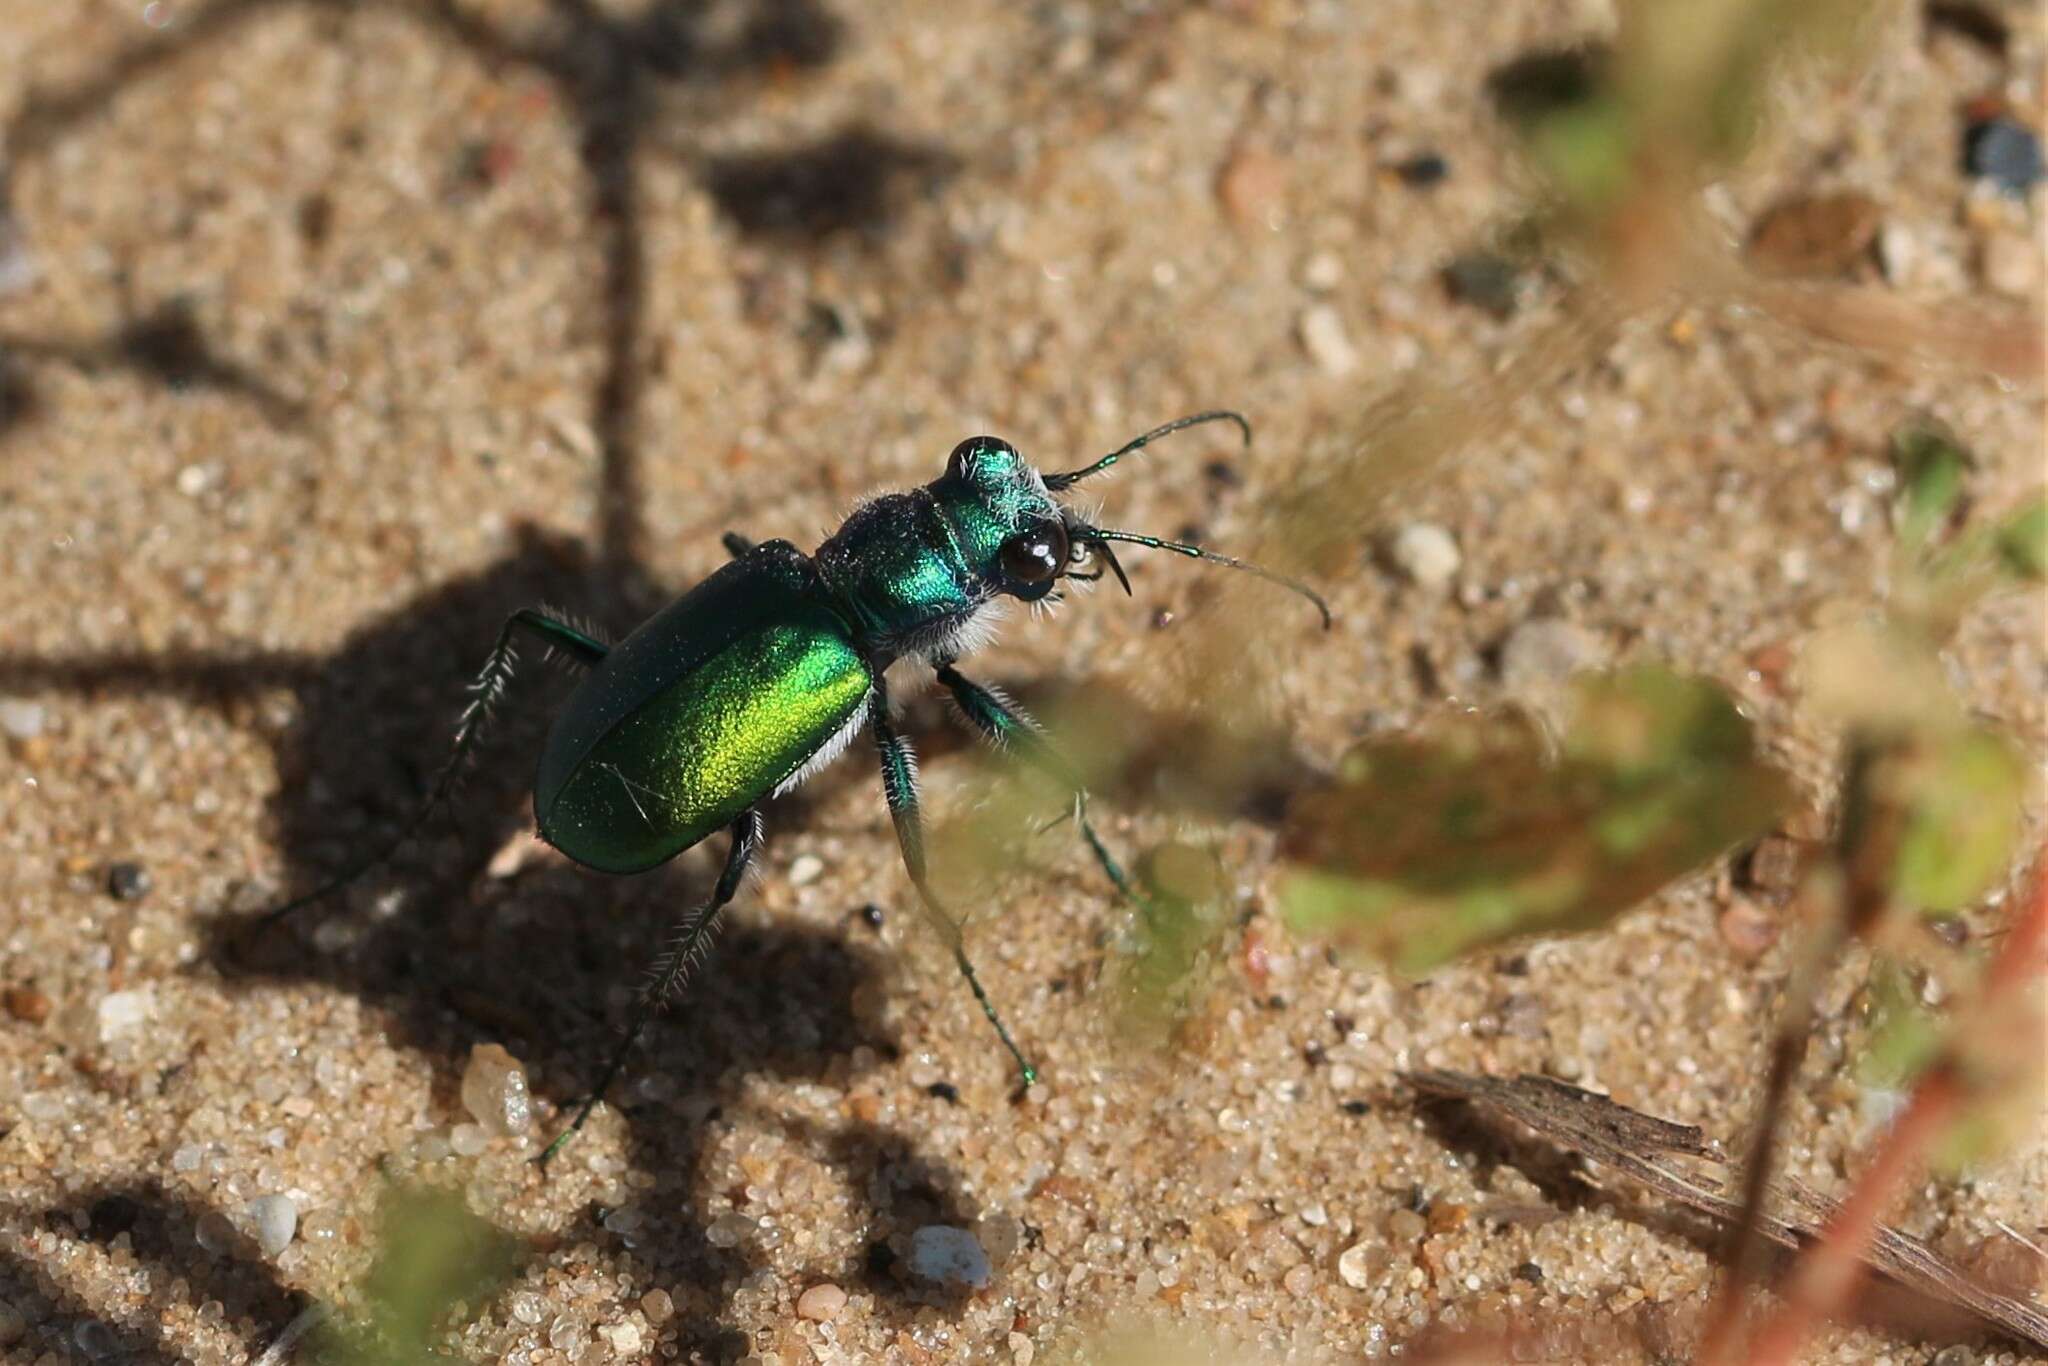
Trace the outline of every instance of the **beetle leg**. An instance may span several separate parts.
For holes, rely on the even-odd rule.
[[[542,1166],[583,1127],[632,1051],[650,1020],[686,981],[691,970],[704,958],[711,944],[719,914],[737,893],[748,867],[763,843],[765,826],[758,806],[744,811],[734,822],[725,865],[709,897],[675,922],[641,992],[629,1026],[570,1126],[554,1139],[536,1160]]]
[[[373,853],[314,890],[264,913],[254,924],[259,931],[349,885],[393,857],[448,798],[486,724],[490,712],[510,682],[517,663],[513,637],[521,629],[540,637],[546,645],[590,666],[604,660],[609,648],[581,631],[536,609],[524,608],[512,613],[501,629],[491,653],[470,686],[471,697],[457,721],[451,753],[418,813],[393,837]]]
[[[1001,694],[965,678],[947,661],[936,665],[936,677],[949,691],[961,712],[983,737],[995,747],[1012,753],[1072,792],[1076,823],[1096,860],[1117,890],[1136,904],[1145,902],[1087,817],[1088,794],[1075,768],[1032,719]]]
[[[736,560],[744,557],[754,548],[755,542],[738,532],[728,531],[721,537],[721,543],[731,558]]]
[[[1035,1084],[1037,1074],[1008,1031],[965,953],[959,922],[943,905],[928,882],[914,755],[907,741],[896,732],[890,720],[887,694],[877,670],[870,717],[881,765],[884,793],[910,878],[930,921],[942,936],[981,1008],[1019,1068],[1025,1087]]]

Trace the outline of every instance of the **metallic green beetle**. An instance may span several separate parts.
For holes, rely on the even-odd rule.
[[[974,728],[1072,789],[1081,831],[1110,879],[1128,895],[1131,888],[1086,819],[1085,795],[1072,769],[1016,707],[957,672],[954,660],[989,641],[1002,599],[1042,602],[1062,577],[1100,578],[1097,560],[1131,589],[1111,543],[1134,544],[1245,570],[1306,595],[1330,625],[1327,605],[1307,586],[1189,544],[1092,525],[1053,496],[1171,431],[1219,419],[1250,429],[1241,415],[1215,410],[1162,425],[1078,471],[1041,475],[1007,442],[986,435],[960,442],[937,481],[865,502],[810,557],[781,539],[757,545],[728,534],[729,563],[612,647],[547,612],[524,608],[507,620],[458,724],[452,758],[415,821],[388,846],[335,881],[270,913],[271,921],[326,895],[384,861],[443,801],[489,710],[511,679],[514,635],[524,630],[588,670],[555,721],[539,761],[533,801],[540,835],[574,861],[608,873],[631,874],[657,867],[722,828],[732,833],[724,868],[709,898],[677,921],[629,1029],[573,1123],[542,1159],[582,1126],[655,1012],[706,949],[714,920],[734,894],[763,837],[761,806],[833,760],[865,726],[878,746],[884,791],[912,883],[1028,1087],[1036,1074],[1012,1040],[964,954],[957,925],[928,884],[913,754],[891,722],[885,672],[899,658],[926,659]]]

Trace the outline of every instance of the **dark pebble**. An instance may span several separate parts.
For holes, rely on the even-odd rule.
[[[2044,175],[2044,161],[2039,139],[2024,125],[2010,118],[2000,116],[1972,124],[1965,133],[1964,165],[1969,174],[1989,180],[2010,194],[2025,195]]]
[[[147,894],[151,887],[151,880],[147,870],[141,863],[125,861],[112,864],[107,871],[107,889],[109,894],[119,900],[138,900]]]
[[[950,1104],[958,1104],[960,1099],[958,1090],[953,1084],[941,1081],[933,1083],[926,1088],[927,1094],[932,1097],[946,1102]]]
[[[879,931],[883,926],[885,917],[883,909],[878,905],[873,903],[869,903],[860,908],[859,914],[864,924],[871,930]]]
[[[1526,1262],[1517,1266],[1512,1273],[1515,1278],[1533,1285],[1542,1283],[1544,1279],[1542,1268],[1533,1262]]]
[[[1441,155],[1434,153],[1422,153],[1395,164],[1394,171],[1401,181],[1410,188],[1421,189],[1433,188],[1447,179],[1450,171],[1449,163]]]
[[[1504,319],[1512,315],[1518,305],[1518,272],[1512,264],[1500,256],[1484,252],[1466,254],[1455,259],[1444,268],[1442,276],[1446,288],[1453,299],[1482,308],[1497,318]]]
[[[1354,1117],[1361,1117],[1371,1113],[1372,1107],[1368,1101],[1355,1099],[1342,1102],[1340,1108],[1345,1114]]]

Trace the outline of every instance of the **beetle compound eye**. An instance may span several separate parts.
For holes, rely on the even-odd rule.
[[[1031,586],[1046,583],[1055,578],[1069,558],[1069,541],[1063,524],[1053,521],[1014,536],[1003,544],[1000,551],[1000,563],[1005,575],[1014,582]]]

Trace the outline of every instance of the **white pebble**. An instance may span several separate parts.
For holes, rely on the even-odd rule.
[[[216,1210],[208,1210],[198,1218],[195,1228],[195,1240],[204,1251],[216,1255],[223,1254],[236,1247],[240,1240],[239,1232],[227,1216]]]
[[[606,1328],[604,1332],[614,1352],[622,1356],[630,1356],[639,1352],[642,1347],[642,1334],[637,1325],[630,1322],[623,1322]]]
[[[245,1216],[258,1247],[266,1257],[276,1257],[290,1244],[297,1228],[298,1212],[295,1202],[288,1195],[279,1194],[262,1197],[252,1202],[245,1208]]]
[[[1007,1336],[1006,1343],[1011,1353],[1014,1366],[1031,1366],[1035,1358],[1035,1345],[1029,1337],[1020,1332],[1012,1331]]]
[[[1344,269],[1342,261],[1334,252],[1320,251],[1309,257],[1302,267],[1301,282],[1304,288],[1318,294],[1327,293],[1335,289],[1343,279]]]
[[[1365,1289],[1371,1284],[1373,1272],[1374,1246],[1367,1242],[1360,1242],[1346,1249],[1338,1258],[1338,1270],[1340,1278],[1348,1286],[1355,1289]]]
[[[487,1133],[509,1136],[523,1133],[530,1126],[531,1110],[526,1077],[521,1064],[499,1044],[481,1044],[473,1047],[462,1081],[461,1098],[465,1107]]]
[[[1349,338],[1340,315],[1335,308],[1328,305],[1317,305],[1304,311],[1299,322],[1299,334],[1302,345],[1316,365],[1326,374],[1337,377],[1347,374],[1357,366],[1358,358],[1357,351]]]
[[[197,464],[190,464],[181,469],[176,477],[176,486],[179,492],[189,497],[195,497],[205,492],[211,481],[211,475],[205,467]]]
[[[60,1092],[36,1091],[24,1094],[19,1101],[22,1114],[32,1121],[46,1122],[59,1120],[68,1108],[67,1098]]]
[[[734,1247],[744,1238],[756,1231],[756,1221],[745,1215],[735,1212],[728,1212],[713,1220],[706,1228],[705,1237],[713,1246],[724,1248]]]
[[[829,1322],[836,1318],[846,1305],[848,1298],[847,1293],[838,1285],[828,1282],[812,1286],[805,1290],[797,1300],[796,1311],[799,1317],[816,1322]]]
[[[45,723],[45,709],[41,704],[17,699],[0,699],[0,730],[12,738],[25,741],[34,739],[43,733]]]
[[[1907,284],[1918,258],[1918,245],[1910,229],[1895,221],[1887,221],[1880,227],[1875,244],[1880,271],[1886,281],[1895,287]]]
[[[1604,655],[1600,641],[1591,631],[1568,621],[1547,618],[1525,621],[1512,631],[1502,646],[1500,669],[1502,681],[1512,693],[1561,683],[1572,675],[1596,666]]]
[[[1389,546],[1389,554],[1397,569],[1418,586],[1434,590],[1445,587],[1461,568],[1462,557],[1455,539],[1444,528],[1428,523],[1413,523],[1398,531]]]
[[[812,854],[804,854],[797,857],[791,864],[788,876],[789,883],[794,886],[804,886],[816,881],[822,875],[825,866],[822,859]]]
[[[928,1225],[912,1234],[909,1267],[913,1274],[926,1280],[978,1289],[988,1285],[992,1275],[989,1260],[979,1241],[971,1231],[956,1226]]]
[[[474,1157],[484,1152],[488,1144],[489,1136],[482,1126],[472,1123],[461,1123],[452,1127],[449,1134],[449,1146],[455,1154],[465,1157]]]
[[[154,1011],[153,989],[147,987],[111,993],[101,999],[97,1009],[99,1036],[103,1044],[135,1031],[148,1021]]]

